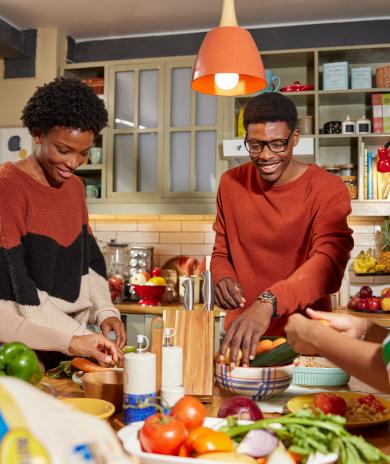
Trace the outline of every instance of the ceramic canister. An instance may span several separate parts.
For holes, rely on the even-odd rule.
[[[124,422],[127,424],[138,421],[142,421],[156,412],[155,404],[156,402],[156,354],[145,351],[149,344],[148,339],[142,335],[137,335],[137,351],[125,354],[124,359]],[[141,347],[144,340],[148,341],[146,347]]]

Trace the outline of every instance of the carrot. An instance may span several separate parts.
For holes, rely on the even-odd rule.
[[[110,369],[101,366],[87,359],[79,357],[76,357],[72,359],[71,364],[75,369],[81,370],[85,372],[92,372],[105,371]]]

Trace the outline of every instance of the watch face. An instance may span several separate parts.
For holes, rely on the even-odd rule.
[[[268,299],[273,299],[274,297],[274,296],[271,292],[267,291],[266,291],[261,294],[261,298]]]

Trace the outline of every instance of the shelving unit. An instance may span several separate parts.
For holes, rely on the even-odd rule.
[[[87,193],[88,201],[99,202],[106,196],[106,181],[105,170],[107,157],[106,155],[107,151],[106,128],[94,139],[94,146],[102,148],[102,162],[99,164],[92,164],[90,159],[87,164],[84,164],[77,169],[77,174],[82,179],[85,186],[91,185],[96,187],[98,191],[98,198],[89,198]],[[76,77],[84,81],[94,89],[97,94],[105,103],[107,108],[107,73],[105,65],[91,65],[87,63],[66,65],[63,70],[62,75],[69,77]]]
[[[388,215],[390,202],[386,200],[365,200],[364,195],[364,160],[362,143],[376,155],[377,149],[390,139],[390,133],[350,134],[322,134],[322,128],[327,121],[344,121],[348,114],[353,121],[366,115],[370,120],[372,115],[371,95],[375,93],[390,93],[390,88],[378,88],[335,90],[323,90],[323,63],[347,61],[349,65],[349,71],[353,67],[370,66],[372,70],[372,84],[375,85],[375,69],[390,62],[390,44],[384,45],[324,48],[301,50],[261,52],[265,68],[272,70],[273,74],[280,77],[282,87],[293,84],[296,80],[305,85],[313,85],[315,90],[302,92],[284,92],[286,96],[293,100],[297,107],[298,117],[308,115],[313,117],[313,134],[304,136],[314,138],[314,155],[299,157],[305,162],[314,162],[322,166],[331,165],[353,164],[358,185],[358,199],[352,201],[353,215]],[[229,138],[237,138],[237,118],[241,107],[247,103],[252,96],[231,98],[230,107],[230,126],[228,130]],[[237,157],[236,164],[249,158],[246,156],[241,159]]]

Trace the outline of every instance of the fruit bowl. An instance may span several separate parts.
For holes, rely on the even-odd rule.
[[[131,285],[137,295],[141,298],[139,304],[143,306],[161,306],[161,300],[166,288],[166,285]]]
[[[217,382],[222,388],[236,395],[247,396],[257,401],[271,398],[285,391],[291,385],[294,369],[294,364],[290,364],[281,366],[263,367],[236,367],[232,369],[221,363],[216,363],[215,373]]]

